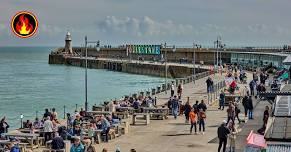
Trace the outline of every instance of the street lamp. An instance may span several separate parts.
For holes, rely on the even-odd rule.
[[[217,69],[219,62],[221,66],[222,63],[221,58],[221,50],[227,45],[223,44],[222,43],[221,36],[218,36],[216,41],[214,41],[214,45],[216,48],[216,65],[215,65],[214,65]],[[220,58],[219,55],[219,53],[220,54]],[[220,49],[220,53],[219,52]],[[213,63],[215,64],[215,62]],[[214,58],[215,60],[215,57]]]
[[[168,71],[167,66],[167,50],[166,52],[167,45],[165,41],[164,45],[165,51],[165,60],[164,58],[165,62],[165,88],[166,86],[165,90],[165,94],[167,94],[167,75]],[[176,51],[176,47],[174,44],[172,50],[174,52]]]
[[[196,70],[195,65],[196,62],[195,60],[196,56],[195,49],[195,46],[197,50],[201,48],[201,45],[195,44],[195,42],[193,42],[193,62],[192,60],[193,64],[193,74],[194,80],[193,81],[195,85],[196,74]]]
[[[164,49],[165,53],[164,52],[165,56],[164,58],[165,64],[165,86],[167,87],[167,58],[166,53],[167,53],[166,49],[167,45],[165,41],[164,45]],[[167,89],[165,90],[165,94],[167,94]]]
[[[87,36],[85,36],[85,109],[86,113],[88,110],[88,106],[87,93],[87,69],[88,65],[87,56],[88,56],[87,51],[87,45],[90,44],[96,44],[96,48],[98,52],[100,49],[100,43],[99,39],[98,41],[89,41],[87,40]]]
[[[22,114],[20,115],[21,123],[21,130],[23,127],[23,121],[24,115]]]

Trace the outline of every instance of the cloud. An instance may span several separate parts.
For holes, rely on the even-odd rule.
[[[96,23],[98,27],[102,32],[109,33],[128,34],[132,36],[143,37],[152,36],[179,35],[187,35],[188,31],[192,31],[193,30],[193,26],[188,24],[179,24],[171,20],[162,21],[158,21],[151,18],[147,16],[145,16],[141,18],[132,18],[128,17],[122,18],[118,18],[114,16],[107,16],[105,19]]]

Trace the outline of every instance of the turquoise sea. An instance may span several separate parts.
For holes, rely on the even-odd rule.
[[[24,114],[24,120],[29,119],[34,119],[38,114],[38,117],[42,117],[45,108],[56,108],[58,112],[59,118],[63,118],[63,107],[66,106],[67,112],[73,112],[77,103],[79,108],[84,106],[84,68],[61,65],[48,65],[48,54],[55,48],[45,47],[0,47],[0,118],[6,116],[11,127],[15,128],[20,126],[20,115]],[[104,101],[116,98],[120,98],[125,95],[138,91],[147,89],[163,83],[164,79],[156,77],[129,74],[104,70],[90,69],[88,71],[88,100],[90,107],[94,104],[98,104]]]

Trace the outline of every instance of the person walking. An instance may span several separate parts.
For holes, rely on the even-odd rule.
[[[230,133],[229,129],[226,127],[226,124],[225,119],[220,126],[217,131],[219,141],[218,152],[220,152],[222,147],[223,144],[223,152],[226,152],[227,138]]]
[[[6,120],[6,117],[5,116],[1,119],[0,124],[0,134],[5,133],[9,132],[8,131],[9,126]]]
[[[52,139],[53,135],[53,124],[51,120],[50,116],[47,116],[43,126],[44,130],[45,142],[46,142]]]
[[[240,124],[241,122],[241,121],[239,117],[239,114],[241,111],[239,108],[237,103],[236,102],[234,106],[235,108],[235,118],[237,118],[237,119],[239,122]],[[234,120],[235,120],[235,119],[234,119]]]
[[[198,105],[199,107],[199,101],[197,99],[196,102],[193,106],[194,112],[197,113],[199,112]]]
[[[234,122],[235,114],[235,108],[233,104],[231,102],[227,110],[227,121],[226,126],[228,124],[231,119],[233,123]]]
[[[197,117],[198,117],[196,112],[195,114],[194,108],[191,108],[191,110],[189,114],[190,121],[191,125],[190,130],[190,134],[192,134],[192,130],[194,126],[195,134],[197,134]]]
[[[259,129],[257,131],[259,134],[264,135],[266,128],[269,116],[269,106],[266,106],[265,109],[263,119],[263,126]]]
[[[211,78],[209,76],[208,79],[206,81],[207,89],[207,93],[211,93],[211,83],[212,85]]]
[[[174,92],[175,88],[174,81],[172,81],[171,88],[171,97],[175,96],[174,95]]]
[[[248,116],[249,114],[249,119],[253,119],[253,107],[254,109],[253,105],[253,101],[251,96],[249,96],[248,101],[248,105],[247,103],[248,109],[248,113],[249,111]]]
[[[182,84],[179,84],[177,90],[178,99],[181,99],[182,91],[183,89]]]
[[[185,121],[185,123],[189,123],[189,114],[191,110],[191,107],[189,101],[187,101],[184,107]]]
[[[201,100],[200,104],[198,105],[198,109],[202,109],[205,113],[207,109],[207,107],[205,103],[204,100]]]
[[[247,117],[248,109],[248,96],[244,96],[242,100],[242,104],[244,108],[244,112],[246,118]]]
[[[204,109],[200,109],[198,114],[199,128],[199,130],[200,134],[202,129],[202,136],[205,132],[205,125],[206,115],[205,111],[202,110]]]
[[[251,93],[251,96],[254,96],[254,91],[256,87],[256,83],[253,79],[249,84],[250,89]]]
[[[229,139],[229,152],[235,152],[235,146],[236,134],[238,133],[234,123],[232,122],[230,122],[228,127],[230,132]]]
[[[218,109],[224,110],[225,98],[225,94],[223,90],[221,90],[221,92],[219,96],[219,108]]]
[[[172,102],[172,112],[175,119],[177,119],[177,117],[179,110],[179,102],[176,95],[175,97],[174,95],[174,98]]]

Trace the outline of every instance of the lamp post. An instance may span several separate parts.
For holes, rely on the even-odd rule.
[[[216,67],[217,69],[219,63],[221,66],[222,62],[221,57],[221,53],[222,49],[227,45],[223,44],[222,45],[222,41],[220,36],[218,36],[216,41],[214,41],[214,45],[216,48]],[[220,49],[220,53],[219,51]]]
[[[195,64],[196,62],[195,57],[196,59],[196,54],[195,49],[197,49],[197,50],[201,48],[201,45],[195,44],[195,42],[193,42],[193,62],[192,60],[193,64],[193,74],[194,80],[193,81],[195,85],[196,73],[196,68]]]
[[[21,123],[21,130],[23,127],[23,121],[24,115],[22,114],[20,115]]]
[[[99,39],[98,41],[88,41],[87,36],[85,36],[85,110],[87,113],[88,109],[88,104],[87,89],[87,71],[88,65],[87,56],[88,58],[87,49],[87,45],[90,44],[96,44],[96,48],[98,52],[100,49],[100,43]]]
[[[167,46],[166,41],[164,45],[165,51],[165,85],[166,89],[165,90],[165,94],[167,94],[167,79],[168,75],[167,77],[168,70],[167,65],[167,53],[166,48]],[[176,47],[174,44],[172,50],[174,52],[176,51]]]
[[[165,57],[164,56],[165,64],[165,86],[167,87],[167,55],[166,57],[167,52],[166,49],[167,45],[165,41],[164,45]],[[167,94],[167,89],[165,90],[165,94]]]

